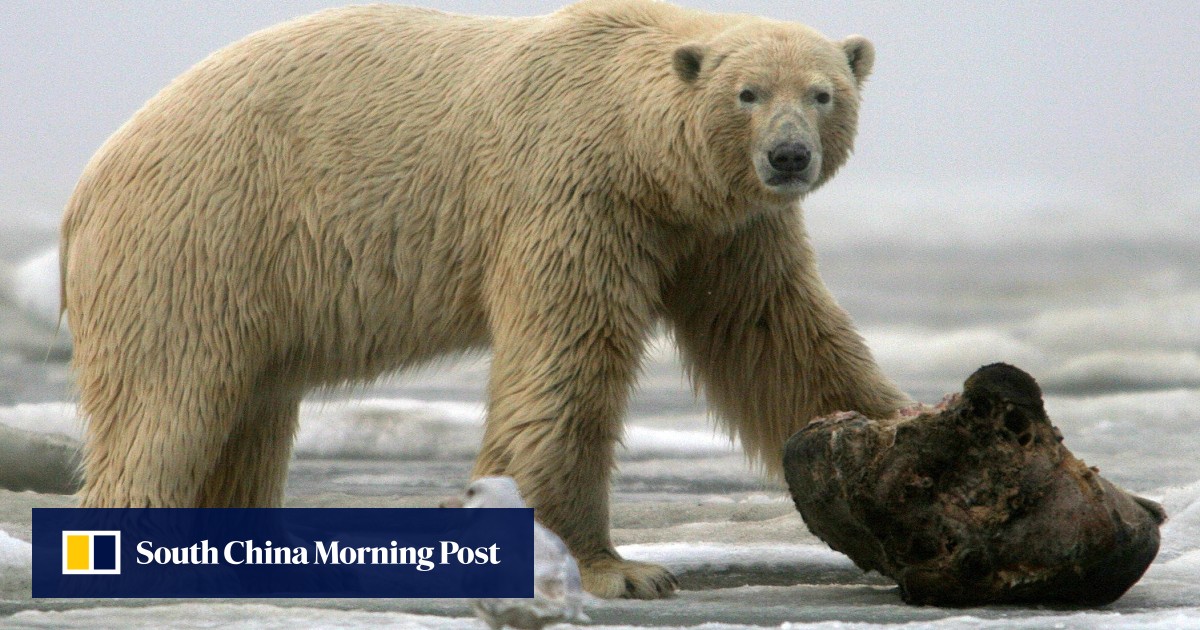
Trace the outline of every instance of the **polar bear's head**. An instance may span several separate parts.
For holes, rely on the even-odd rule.
[[[789,204],[826,182],[849,156],[856,132],[860,87],[873,68],[874,48],[867,39],[855,35],[837,43],[802,25],[756,20],[732,27],[710,41],[686,43],[674,50],[673,67],[678,79],[687,85],[700,119],[705,153],[734,193],[753,202],[770,205]]]

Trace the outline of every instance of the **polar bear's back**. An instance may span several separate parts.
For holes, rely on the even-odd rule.
[[[448,348],[474,347],[484,338],[474,266],[465,266],[480,246],[453,210],[464,205],[446,197],[464,191],[458,156],[478,140],[462,120],[475,118],[477,82],[492,80],[485,67],[537,20],[464,17],[417,9],[371,6],[327,11],[261,31],[214,53],[174,80],[121,127],[91,159],[67,207],[63,230],[63,299],[82,354],[92,353],[91,340],[125,338],[125,354],[162,357],[194,354],[197,348],[162,350],[172,344],[206,344],[195,331],[217,327],[234,334],[228,341],[238,352],[288,362],[296,352],[321,369],[305,376],[311,381],[372,376],[394,364],[424,359],[420,339]],[[178,366],[143,362],[132,370],[178,370]],[[153,322],[135,331],[125,327],[130,321]]]

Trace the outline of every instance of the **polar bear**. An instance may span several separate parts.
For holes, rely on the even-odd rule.
[[[846,408],[884,417],[908,400],[884,375],[817,273],[797,202],[835,174],[852,150],[861,85],[873,66],[873,45],[859,36],[835,42],[800,24],[698,12],[647,0],[594,0],[535,18],[481,18],[374,5],[326,11],[256,33],[208,57],[167,86],[109,139],[87,166],[67,208],[62,235],[63,302],[75,340],[74,369],[88,426],[83,506],[280,506],[301,397],[310,388],[366,380],[450,353],[491,347],[486,433],[473,475],[512,475],[541,522],[563,537],[580,563],[586,588],[599,596],[659,597],[674,591],[674,578],[663,567],[621,559],[609,539],[608,483],[625,408],[648,336],[660,322],[672,331],[691,376],[718,416],[769,471],[778,473],[783,441],[814,417]]]

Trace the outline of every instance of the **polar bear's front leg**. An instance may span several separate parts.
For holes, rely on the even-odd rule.
[[[734,429],[747,453],[757,458],[768,472],[782,479],[782,452],[785,441],[814,418],[838,411],[857,411],[871,418],[885,418],[911,401],[882,372],[845,311],[840,308],[821,280],[798,211],[760,217],[724,239],[714,239],[683,264],[664,298],[685,366],[724,424]]]
[[[511,475],[539,521],[563,538],[579,563],[585,588],[599,597],[658,598],[674,592],[675,580],[663,567],[623,560],[616,552],[609,537],[609,485],[615,446],[622,432],[622,420],[651,319],[647,309],[639,306],[629,293],[615,295],[578,279],[548,281],[537,274],[550,270],[571,268],[571,262],[564,261],[508,279],[491,303],[493,359],[490,377],[487,426],[473,476]]]

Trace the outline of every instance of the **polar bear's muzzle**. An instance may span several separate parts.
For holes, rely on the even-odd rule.
[[[820,170],[821,153],[811,143],[799,138],[791,137],[775,143],[759,151],[755,161],[756,172],[763,184],[776,193],[789,196],[803,194],[810,189]]]
[[[764,186],[773,193],[787,197],[794,197],[807,193],[818,179],[821,169],[822,152],[818,135],[815,131],[813,122],[808,119],[803,111],[792,108],[782,108],[770,117],[770,121],[756,143],[754,162],[756,173]]]

